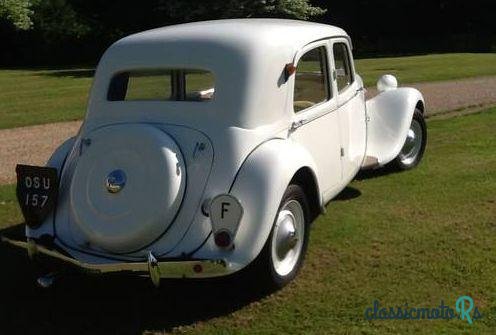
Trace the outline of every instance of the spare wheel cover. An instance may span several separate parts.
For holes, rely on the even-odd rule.
[[[123,253],[135,251],[147,246],[163,234],[172,223],[180,207],[186,183],[186,169],[180,150],[172,138],[161,130],[149,125],[130,124],[113,126],[99,129],[89,134],[89,145],[82,147],[82,154],[75,169],[70,189],[71,209],[74,222],[85,236],[90,244],[110,252]]]

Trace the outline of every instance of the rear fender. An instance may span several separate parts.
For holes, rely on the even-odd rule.
[[[300,145],[290,140],[275,139],[266,142],[253,151],[240,168],[231,189],[230,194],[237,198],[243,207],[243,215],[234,242],[234,249],[229,251],[221,251],[215,244],[211,236],[207,244],[194,255],[199,258],[213,258],[220,257],[225,258],[232,266],[238,270],[244,267],[253,261],[261,251],[269,236],[283,195],[292,179],[300,168],[307,167],[316,175],[316,166],[310,154]],[[318,189],[319,195],[318,199],[322,199]]]
[[[76,139],[75,137],[71,137],[65,141],[57,148],[48,161],[46,165],[46,166],[56,168],[58,172],[58,176],[60,177],[61,171],[63,167],[65,161],[69,153],[73,147]]]
[[[415,109],[419,102],[425,103],[422,94],[417,90],[413,88],[399,88],[392,90],[386,91],[367,101],[367,112],[369,119],[367,131],[367,156],[373,157],[377,158],[379,165],[385,165],[394,159],[400,152],[406,139]]]
[[[75,143],[76,137],[71,137],[61,144],[54,152],[48,161],[46,165],[48,167],[56,168],[57,170],[59,180],[60,180],[61,172],[65,161],[67,157],[71,151]],[[35,229],[31,229],[26,226],[26,236],[29,238],[39,238],[44,235],[54,236],[53,224],[49,224],[53,221],[54,214],[52,211],[47,217],[39,228]]]

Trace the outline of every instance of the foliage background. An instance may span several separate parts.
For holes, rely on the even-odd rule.
[[[474,0],[469,2],[458,0],[354,0],[350,1],[322,0],[207,0],[203,1],[185,0],[143,0],[138,2],[129,0],[0,0],[0,37],[2,44],[0,55],[0,66],[40,65],[88,63],[95,64],[107,46],[119,38],[132,33],[156,27],[185,22],[211,19],[249,17],[276,17],[306,19],[340,26],[347,30],[355,42],[355,55],[362,57],[460,51],[469,52],[485,52],[496,51],[496,21],[492,17],[496,7],[494,0]]]

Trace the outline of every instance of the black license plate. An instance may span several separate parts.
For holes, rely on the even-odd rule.
[[[17,198],[27,225],[32,227],[40,225],[43,221],[54,208],[57,200],[58,190],[58,184],[57,169],[48,167],[42,167],[23,165],[16,165],[17,183]]]

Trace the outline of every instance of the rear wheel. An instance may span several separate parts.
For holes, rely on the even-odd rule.
[[[303,190],[299,185],[293,184],[288,187],[283,197],[270,235],[261,253],[255,261],[254,271],[253,275],[257,281],[261,280],[264,281],[264,285],[270,289],[278,289],[283,287],[294,279],[302,265],[305,256],[308,243],[309,227],[309,208],[307,199]]]
[[[427,126],[422,112],[418,109],[416,109],[413,116],[406,140],[399,154],[392,163],[393,167],[399,170],[408,170],[413,168],[418,165],[422,158],[424,153],[427,141]]]

